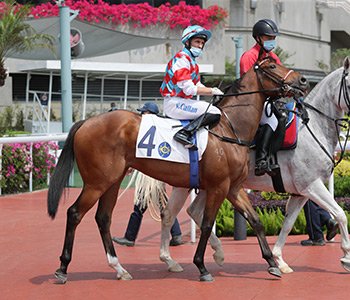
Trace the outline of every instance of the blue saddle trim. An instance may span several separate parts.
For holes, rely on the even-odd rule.
[[[285,107],[288,111],[289,110],[287,121],[286,127],[288,127],[295,117],[295,114],[292,112],[296,110],[296,103],[293,101],[290,102],[286,103]]]
[[[199,159],[198,150],[192,151],[194,150],[188,150],[189,152],[190,172],[190,188],[193,189],[199,189]],[[197,134],[195,134],[192,138],[193,143],[197,146]],[[181,120],[181,124],[185,126],[191,121],[186,120]]]

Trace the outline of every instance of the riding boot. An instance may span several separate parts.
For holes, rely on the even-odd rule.
[[[272,176],[274,174],[270,167],[269,161],[270,149],[270,145],[274,132],[271,127],[267,124],[265,124],[259,130],[256,141],[256,147],[255,170],[255,175],[257,176],[261,176],[267,173]]]
[[[187,148],[191,150],[198,150],[197,146],[193,143],[192,138],[193,134],[201,127],[207,126],[208,125],[212,125],[212,126],[219,122],[220,118],[220,114],[205,113],[204,116],[202,115],[197,118],[193,120],[187,125],[180,130],[174,135],[174,139],[178,142],[184,144],[186,149]]]

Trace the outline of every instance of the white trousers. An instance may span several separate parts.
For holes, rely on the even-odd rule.
[[[271,104],[270,106],[268,102],[265,102],[262,115],[260,122],[260,125],[264,125],[267,124],[271,127],[273,131],[275,131],[278,125],[278,121],[274,113],[271,113]]]
[[[214,114],[221,114],[220,110],[216,107],[208,103],[208,102],[182,98],[178,97],[164,97],[164,105],[163,107],[165,115],[171,118],[181,120],[192,120],[198,117],[206,112]]]

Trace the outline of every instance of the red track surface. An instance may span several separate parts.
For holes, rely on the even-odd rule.
[[[337,235],[336,242],[322,247],[302,247],[298,242],[306,236],[289,236],[285,247],[284,258],[296,272],[284,275],[281,279],[276,279],[267,273],[267,264],[262,258],[255,238],[249,238],[244,241],[235,241],[231,238],[222,238],[225,255],[225,265],[219,268],[213,261],[211,248],[206,249],[206,266],[216,280],[211,283],[198,282],[199,272],[192,262],[196,246],[189,242],[189,219],[183,211],[179,217],[186,244],[178,247],[171,247],[172,256],[182,264],[185,272],[174,274],[168,272],[165,265],[158,258],[159,253],[160,225],[151,219],[146,212],[137,244],[133,249],[121,246],[116,247],[121,264],[135,277],[132,281],[118,281],[113,270],[108,267],[102,244],[94,218],[96,207],[87,214],[77,230],[73,253],[73,258],[68,270],[68,282],[64,285],[54,284],[54,272],[59,266],[59,258],[63,244],[67,208],[71,205],[79,193],[79,189],[71,189],[66,201],[62,201],[56,218],[53,222],[46,213],[46,191],[37,192],[12,196],[0,197],[0,299],[131,299],[244,299],[350,299],[350,276],[341,266],[339,260],[342,255]],[[111,234],[119,236],[123,235],[132,207],[132,190],[117,203],[114,213]],[[269,243],[273,244],[277,237],[268,237]]]

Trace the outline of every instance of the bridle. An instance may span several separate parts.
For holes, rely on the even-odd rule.
[[[333,164],[333,170],[343,159],[346,148],[347,143],[349,139],[350,125],[350,120],[345,118],[340,118],[336,119],[329,116],[313,106],[305,102],[302,102],[301,105],[312,110],[316,112],[325,118],[333,122],[335,126],[337,134],[338,143],[340,147],[340,156],[337,162],[315,135],[310,128],[306,122],[303,122],[313,138],[317,143],[326,155],[329,157]],[[345,103],[348,109],[348,115],[350,112],[350,99],[346,84],[346,77],[348,76],[349,72],[344,68],[342,75],[339,93],[338,98],[338,105],[340,108],[341,97],[343,93]],[[347,131],[344,142],[342,144],[341,140],[341,134],[339,130],[339,127],[345,128]],[[342,123],[348,123],[345,125]]]
[[[260,61],[255,63],[253,69],[257,76],[258,81],[261,89],[254,91],[234,93],[228,93],[221,96],[222,101],[223,97],[232,96],[238,96],[259,93],[261,93],[267,96],[267,99],[269,99],[268,95],[265,94],[268,92],[279,92],[278,97],[285,97],[288,93],[292,92],[294,94],[303,94],[300,90],[293,87],[286,83],[286,79],[295,71],[290,70],[283,78],[279,77],[273,73],[268,71],[261,67],[267,60],[272,60],[268,57]],[[250,104],[239,104],[237,105],[230,105],[222,107],[217,107],[221,110],[222,114],[226,119],[232,132],[236,138],[233,138],[219,135],[211,130],[207,130],[222,141],[236,144],[248,147],[251,147],[252,143],[251,141],[245,141],[240,139],[237,135],[233,125],[227,114],[224,110],[225,108],[241,106],[247,106]],[[275,83],[280,86],[278,88],[268,89],[264,89],[262,82],[262,76],[265,76]],[[266,101],[271,101],[270,99]],[[217,103],[221,101],[216,102]]]

